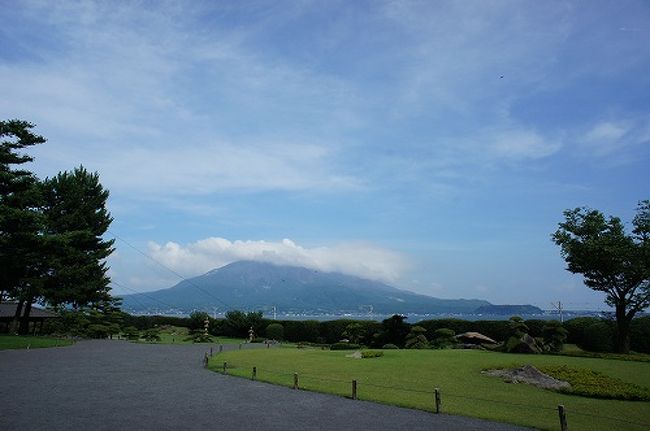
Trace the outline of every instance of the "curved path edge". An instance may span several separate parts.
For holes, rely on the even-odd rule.
[[[323,430],[372,429],[376,431],[397,429],[454,431],[465,430],[514,431],[528,429],[512,425],[453,415],[436,415],[421,411],[363,401],[352,401],[338,396],[306,391],[296,391],[283,387],[215,373],[201,367],[206,345],[163,345],[137,344],[120,341],[98,340],[77,342],[74,346],[44,349],[0,351],[0,429],[43,430],[108,430],[125,429],[152,430],[215,429],[238,430],[252,429],[267,430]]]

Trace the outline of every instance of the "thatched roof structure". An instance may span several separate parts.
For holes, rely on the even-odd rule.
[[[475,344],[484,343],[496,344],[498,342],[480,333],[476,332],[464,332],[466,333],[459,334],[455,336],[459,341],[467,343],[471,343]]]

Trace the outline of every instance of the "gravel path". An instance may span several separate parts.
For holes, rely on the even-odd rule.
[[[149,345],[107,340],[103,341],[83,341],[68,347],[41,349],[0,351],[0,430],[201,430],[205,429],[240,430],[374,430],[479,430],[512,431],[525,429],[508,425],[456,416],[440,415],[303,391],[296,391],[286,388],[218,374],[204,369],[201,360],[206,349],[205,345]]]

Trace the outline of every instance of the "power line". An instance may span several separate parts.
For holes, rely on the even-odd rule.
[[[199,286],[172,269],[165,265],[139,249],[115,233],[110,230],[106,231],[140,254],[153,262],[159,266],[165,269],[173,274],[193,287],[204,293],[206,295],[217,301],[229,309],[232,308],[230,305],[225,302],[208,291]]]
[[[118,287],[128,290],[135,293],[136,294],[144,296],[165,306],[171,308],[175,308],[175,307],[148,294],[144,292],[141,292],[121,284],[112,280],[111,279],[111,284],[113,284],[117,286]],[[140,302],[138,299],[134,298],[133,299],[140,304],[143,308],[147,308],[144,303]]]

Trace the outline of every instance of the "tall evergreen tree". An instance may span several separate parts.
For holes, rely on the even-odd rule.
[[[98,308],[115,303],[109,293],[106,258],[112,253],[113,240],[106,241],[102,238],[112,221],[106,206],[109,192],[102,187],[97,173],[90,173],[81,166],[70,172],[62,172],[41,182],[29,171],[19,166],[34,160],[30,156],[20,153],[22,149],[45,142],[44,138],[31,132],[34,125],[23,120],[0,121],[0,218],[0,302],[5,296],[19,301],[15,318],[20,320],[19,333],[27,333],[32,303],[40,301],[55,306],[80,306],[94,305]]]
[[[70,172],[66,171],[43,181],[42,188],[45,247],[49,263],[49,268],[44,287],[44,298],[51,305],[67,304],[76,307],[109,301],[109,278],[106,274],[108,269],[105,259],[112,253],[114,240],[106,240],[102,238],[113,220],[106,207],[109,192],[102,187],[97,173],[90,173],[81,166]]]
[[[21,314],[23,305],[26,305],[28,314],[32,302],[39,294],[39,281],[40,261],[39,257],[40,233],[42,225],[42,218],[38,210],[40,198],[38,191],[38,179],[29,171],[21,167],[26,163],[31,162],[33,158],[20,152],[25,148],[46,142],[43,137],[32,133],[33,124],[18,120],[0,121],[0,269],[0,302],[5,295],[20,301],[16,311],[16,319]]]

